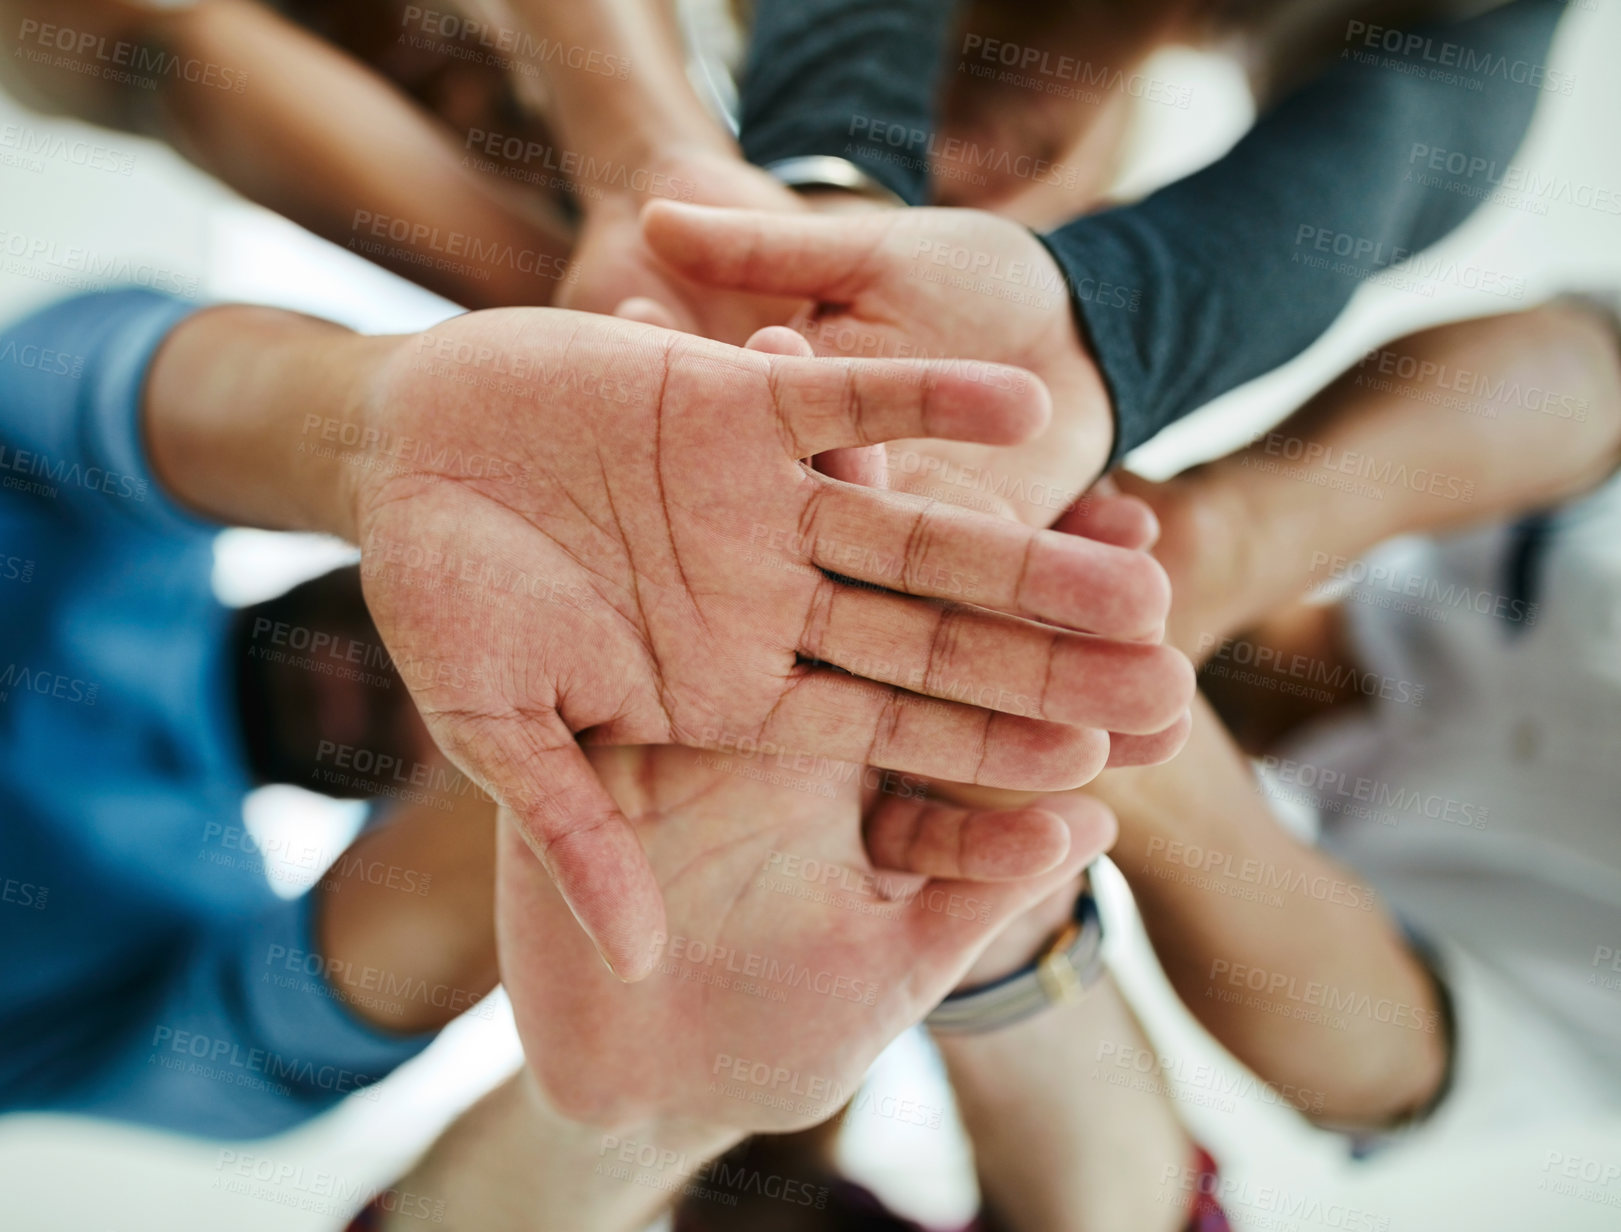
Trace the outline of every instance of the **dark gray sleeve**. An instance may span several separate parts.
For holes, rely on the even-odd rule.
[[[850,159],[913,205],[926,200],[936,100],[947,41],[951,35],[956,0],[756,0],[754,26],[740,95],[740,138],[746,158],[758,165],[804,155],[834,155]]]
[[[1543,93],[1573,93],[1574,78],[1545,66],[1563,0],[1518,0],[1468,21],[1442,28],[1392,32],[1351,22],[1338,63],[1269,111],[1231,152],[1212,166],[1129,206],[1079,219],[1043,238],[1065,272],[1078,320],[1108,383],[1116,416],[1115,459],[1212,399],[1298,355],[1326,331],[1363,280],[1398,265],[1459,226],[1505,170]],[[1402,271],[1424,285],[1458,283],[1497,295],[1505,311],[1513,310],[1524,284],[1500,272],[1426,266],[1421,258]]]

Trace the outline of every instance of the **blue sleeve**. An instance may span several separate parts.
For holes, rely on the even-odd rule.
[[[216,1138],[262,1137],[288,1130],[348,1098],[375,1098],[370,1087],[430,1044],[435,1034],[392,1035],[366,1024],[346,1003],[350,997],[386,1000],[437,998],[435,1005],[458,993],[393,979],[386,972],[337,970],[320,954],[311,929],[314,898],[305,894],[233,929],[215,928],[177,940],[160,973],[144,972],[132,983],[121,1014],[103,1013],[95,1042],[82,1041],[73,1059],[74,1078],[60,1089],[24,1095],[24,1105],[34,1110],[84,1114]]]
[[[740,140],[746,158],[759,165],[805,155],[832,155],[849,158],[912,205],[926,200],[936,100],[957,0],[758,0],[740,99]]]
[[[161,343],[181,320],[198,309],[195,304],[145,290],[134,289],[87,294],[59,302],[0,331],[0,481],[8,498],[27,496],[53,507],[95,518],[114,516],[168,535],[216,531],[179,507],[154,479],[142,437],[141,406],[147,371]]]
[[[1476,181],[1430,172],[1425,155],[1437,150],[1495,168],[1505,167],[1523,138],[1541,93],[1568,90],[1574,81],[1544,67],[1563,0],[1518,0],[1464,23],[1400,35],[1394,51],[1353,38],[1333,68],[1274,107],[1225,158],[1137,203],[1077,220],[1045,237],[1069,284],[1075,312],[1110,389],[1116,416],[1115,460],[1199,406],[1297,356],[1326,331],[1364,280],[1398,265],[1460,226],[1482,198]],[[1507,295],[1514,281],[1496,278],[1496,291]]]

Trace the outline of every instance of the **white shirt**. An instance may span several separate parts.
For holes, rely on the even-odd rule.
[[[1272,790],[1310,795],[1318,806],[1324,850],[1359,870],[1384,895],[1391,910],[1418,931],[1465,953],[1542,1015],[1593,1062],[1593,1078],[1621,1105],[1621,478],[1555,514],[1533,569],[1535,609],[1518,604],[1507,579],[1516,541],[1511,527],[1500,526],[1443,540],[1404,540],[1387,546],[1354,570],[1345,604],[1352,644],[1362,668],[1425,686],[1421,704],[1373,700],[1365,717],[1332,720],[1301,737],[1271,768]]]

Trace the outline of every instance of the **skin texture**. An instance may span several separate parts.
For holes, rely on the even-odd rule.
[[[608,318],[512,313],[463,318],[434,331],[433,354],[455,354],[457,342],[530,359],[548,371],[625,373],[612,399],[574,384],[552,400],[543,429],[529,408],[466,394],[449,381],[424,381],[409,344],[384,368],[367,401],[393,434],[528,468],[526,483],[421,469],[366,471],[356,508],[368,604],[439,746],[511,809],[614,970],[631,979],[646,972],[645,938],[659,927],[658,897],[639,848],[573,742],[677,743],[790,750],[1002,786],[1073,788],[1102,768],[1107,729],[1148,734],[1174,720],[1192,690],[1183,659],[1161,647],[1036,627],[1032,619],[1127,639],[1156,630],[1169,600],[1158,568],[1145,555],[945,509],[920,499],[839,485],[802,467],[799,458],[875,439],[926,432],[1011,440],[1041,424],[1041,390],[1020,373],[767,358]],[[456,606],[400,558],[401,544],[475,578],[492,562],[541,581],[543,603],[496,587]],[[969,578],[979,607],[943,606],[832,581],[817,565],[889,589],[949,601],[957,579]],[[919,705],[915,694],[975,698],[997,714],[952,699]]]
[[[582,155],[582,165],[610,169],[577,197],[583,217],[571,260],[571,280],[560,291],[558,306],[603,313],[620,312],[628,300],[640,305],[637,319],[741,345],[758,329],[789,320],[798,306],[797,301],[715,292],[691,282],[653,253],[641,235],[638,213],[648,201],[662,197],[732,207],[797,212],[811,208],[805,199],[744,160],[731,133],[717,121],[689,81],[684,46],[671,0],[594,0],[590,4],[512,0],[512,9],[543,46],[585,47],[610,52],[630,68],[624,75],[570,69],[561,57],[549,57],[536,66],[549,94],[549,114],[566,148]]]
[[[1136,102],[1123,86],[1150,52],[1177,37],[1184,2],[1125,5],[1091,0],[978,0],[962,7],[942,89],[938,140],[932,153],[935,198],[939,204],[989,209],[1035,227],[1057,226],[1097,203],[1118,169]],[[1062,72],[1008,69],[999,58],[1011,44],[1022,58],[1026,49],[1042,52]]]
[[[1121,835],[1112,857],[1130,884],[1165,972],[1189,1010],[1219,1042],[1269,1083],[1311,1094],[1292,1101],[1313,1119],[1331,1125],[1382,1128],[1430,1101],[1445,1073],[1447,1048],[1435,986],[1388,913],[1355,874],[1285,831],[1262,795],[1250,767],[1208,706],[1200,703],[1188,747],[1170,766],[1117,771],[1101,777],[1094,789],[1121,819]],[[1184,850],[1175,843],[1220,855],[1230,868],[1280,870],[1288,883],[1272,894],[1251,899],[1214,892],[1173,853]],[[1372,1010],[1348,1012],[1331,1022],[1276,1010],[1288,1000],[1276,990],[1312,987],[1331,989],[1339,1004],[1400,1006],[1400,1013],[1383,1018]],[[1228,976],[1233,963],[1264,971],[1270,982],[1261,994]]]
[[[1191,666],[1176,652],[1137,641],[1163,624],[1169,598],[1162,570],[1146,555],[832,480],[803,464],[824,451],[928,433],[1012,442],[1042,427],[1047,395],[1029,375],[1000,367],[790,358],[743,350],[609,317],[537,309],[468,314],[414,339],[363,338],[291,313],[223,307],[188,317],[164,342],[149,377],[144,420],[155,469],[175,498],[221,523],[323,531],[360,543],[367,606],[438,747],[513,814],[610,965],[627,979],[645,975],[663,907],[639,845],[574,743],[686,743],[812,754],[899,770],[1037,790],[1076,787],[1103,767],[1110,731],[1154,733],[1173,721],[1193,692]]]
[[[153,91],[7,55],[0,63],[0,77],[32,106],[164,139],[195,164],[249,198],[443,296],[472,307],[550,303],[563,284],[572,236],[553,193],[482,169],[481,146],[467,159],[470,129],[492,129],[549,145],[545,129],[517,114],[508,84],[453,57],[415,51],[397,39],[423,36],[389,0],[339,14],[326,13],[343,36],[377,53],[369,64],[252,0],[217,0],[177,9],[142,8],[112,0],[0,0],[0,16],[14,32],[27,20],[169,52],[183,60],[229,69],[228,88],[167,73]],[[447,251],[474,247],[485,252],[524,254],[520,260],[446,260]],[[430,40],[453,50],[455,40]]]
[[[1131,878],[1178,986],[1210,1028],[1310,1116],[1376,1127],[1430,1098],[1445,1060],[1439,1035],[1352,1017],[1349,1031],[1326,1031],[1202,995],[1227,986],[1211,979],[1212,960],[1243,961],[1434,1012],[1433,989],[1383,916],[1293,892],[1286,908],[1238,904],[1185,878],[1158,876],[1166,843],[1188,843],[1242,865],[1245,860],[1356,887],[1355,879],[1285,833],[1256,798],[1249,770],[1203,706],[1195,743],[1168,768],[1105,775],[1091,789],[1110,801],[1122,821],[1114,858]],[[1149,1227],[1148,1219],[1180,1220],[1173,1208],[1135,1209],[1162,1166],[1186,1166],[1189,1144],[1160,1098],[1094,1080],[1081,1092],[1054,1085],[1054,1073],[1091,1071],[1100,1041],[1131,1049],[1148,1046],[1105,987],[1079,1004],[991,1036],[941,1041],[964,1114],[977,1139],[982,1186],[1002,1215],[1033,1227]],[[1297,425],[1345,448],[1372,448],[1386,416],[1412,447],[1453,449],[1451,456],[1429,455],[1438,467],[1465,468],[1478,453],[1519,458],[1520,466],[1469,472],[1481,485],[1468,513],[1498,516],[1557,494],[1577,493],[1612,465],[1621,378],[1613,336],[1571,308],[1559,307],[1443,328],[1394,344],[1403,352],[1532,381],[1588,399],[1585,422],[1502,415],[1463,441],[1439,412],[1429,424],[1399,395],[1373,397],[1350,378]],[[1228,587],[1252,604],[1306,585],[1310,543],[1335,543],[1352,552],[1369,529],[1343,511],[1327,510],[1305,549],[1262,554],[1270,573],[1219,573],[1234,566],[1222,536],[1266,533],[1260,511],[1286,508],[1263,501],[1200,508],[1227,479],[1219,464],[1167,486],[1136,485],[1170,530],[1166,559],[1175,574],[1207,558],[1211,573],[1187,576],[1191,627],[1219,627],[1228,618]],[[987,870],[988,849],[965,863],[956,853],[986,827],[986,819],[933,793],[923,801],[888,796],[872,803],[865,820],[868,847],[878,868]],[[1068,912],[1068,882],[1006,926],[961,977],[967,986],[995,978],[1027,962]],[[1074,521],[1125,547],[1150,547],[1161,523],[1129,500],[1076,507]],[[429,1180],[450,1187],[499,1160],[514,1131],[505,1125],[455,1168],[425,1165]],[[571,1139],[556,1114],[524,1110],[519,1129],[538,1122],[561,1144],[543,1157],[564,1158]],[[683,1149],[689,1140],[654,1123],[635,1137]],[[1422,500],[1404,505],[1410,524],[1427,527],[1437,512]],[[1034,1108],[1049,1105],[1035,1150],[1024,1135]],[[1323,499],[1312,485],[1288,483],[1280,499]],[[575,1128],[579,1158],[592,1161],[602,1144]],[[536,1193],[553,1193],[586,1168],[563,1169]],[[923,810],[957,829],[913,826]],[[1124,1158],[1110,1159],[1110,1146],[1125,1140],[1135,1148]],[[468,1191],[466,1202],[482,1202],[493,1191],[486,1185]],[[1144,1182],[1128,1182],[1131,1167],[1151,1168]],[[1150,1133],[1160,1144],[1149,1161],[1143,1149]],[[1081,1065],[1054,1067],[1066,1049]],[[528,1184],[534,1172],[527,1168],[511,1185]],[[1195,528],[1206,551],[1190,550]],[[519,1227],[532,1206],[513,1211]],[[711,1144],[731,1140],[716,1129]]]
[[[799,1124],[823,1111],[815,1098],[776,1108],[722,1093],[716,1062],[722,1054],[801,1067],[801,1088],[850,1089],[891,1033],[919,1017],[957,979],[1021,964],[1052,920],[1068,913],[1077,869],[1106,846],[1114,831],[1108,812],[1090,801],[1070,800],[1044,816],[1063,838],[1054,858],[1024,868],[1020,885],[996,887],[886,875],[881,883],[860,849],[860,811],[882,808],[850,766],[823,765],[813,791],[759,781],[688,749],[593,749],[594,767],[635,824],[672,903],[671,928],[685,960],[695,940],[746,950],[732,965],[754,961],[874,983],[873,1005],[777,983],[789,999],[778,1001],[663,974],[632,987],[617,983],[597,964],[546,875],[508,823],[499,850],[499,932],[503,972],[526,1047],[541,1063],[520,1071],[453,1124],[397,1188],[441,1201],[449,1229],[553,1229],[638,1232],[688,1177],[761,1125]],[[1074,1122],[1097,1121],[1115,1141],[1124,1116],[1138,1131],[1132,1144],[1149,1142],[1158,1127],[1179,1134],[1167,1103],[1122,1108],[1120,1087],[1103,1086],[1096,1094],[1112,1106],[1096,1117],[1097,1098],[1067,1101]],[[862,912],[771,891],[797,882],[775,875],[813,860],[841,868],[846,902],[887,912]],[[987,868],[994,821],[958,810],[965,822],[942,877]],[[978,1091],[998,1090],[1003,1050],[968,1042],[960,1054]],[[1093,1046],[1076,1010],[1095,1020],[1096,998],[1044,1020],[1077,1051]],[[746,1159],[747,1172],[792,1176],[798,1171],[763,1138],[767,1150]],[[981,1118],[991,1134],[1024,1120],[1017,1096]],[[1017,1068],[1014,1079],[1053,1092],[1045,1063]],[[659,1160],[653,1170],[616,1167],[625,1144],[633,1158]],[[382,1214],[384,1228],[405,1227],[417,1217],[403,1208]],[[783,1219],[781,1199],[770,1199],[771,1219]],[[915,873],[940,855],[919,852]],[[748,1202],[731,1212],[747,1228]],[[1177,1137],[1164,1158],[1185,1156]],[[1050,1050],[1025,1047],[1027,1062]],[[1115,1175],[1105,1153],[1098,1169]],[[1073,1132],[1056,1151],[1077,1145]]]
[[[913,209],[832,218],[771,214],[655,202],[642,215],[650,247],[686,277],[718,289],[795,296],[815,302],[815,311],[795,324],[819,354],[873,357],[962,358],[1014,364],[1038,374],[1053,394],[1055,413],[1046,431],[1015,448],[987,449],[902,445],[890,452],[892,485],[942,489],[941,467],[986,469],[993,477],[1022,480],[1009,504],[1027,525],[1048,525],[1100,476],[1112,442],[1112,417],[1103,380],[1076,331],[1064,277],[1046,250],[1023,226],[973,210]]]
[[[586,940],[566,924],[566,906],[513,827],[503,824],[499,838],[498,929],[504,976],[532,1071],[554,1107],[573,1120],[610,1127],[678,1115],[749,1131],[793,1129],[831,1116],[887,1042],[921,1017],[949,991],[992,937],[1015,916],[1069,881],[1112,838],[1112,821],[1103,807],[1080,796],[1056,804],[1072,839],[1063,861],[1042,876],[1001,885],[931,880],[916,898],[886,903],[861,844],[859,781],[827,779],[833,794],[776,786],[733,772],[738,766],[685,749],[592,750],[592,761],[637,827],[669,906],[669,941],[660,971],[637,985],[620,984],[594,960]],[[796,893],[812,887],[803,872],[830,865],[847,870],[832,903]],[[775,1077],[740,1085],[724,1057],[765,1062]],[[785,973],[809,970],[814,984]],[[711,961],[716,946],[732,957]]]
[[[801,305],[798,299],[717,292],[686,277],[651,248],[641,232],[640,213],[645,204],[660,197],[648,194],[610,193],[589,204],[571,260],[572,279],[559,298],[559,306],[586,311],[634,315],[651,323],[740,345],[759,329],[789,321]],[[729,151],[689,150],[646,155],[669,199],[690,200],[712,205],[797,213],[807,211],[806,200]],[[644,305],[639,313],[622,311],[627,301]]]
[[[1340,606],[1288,604],[1323,578],[1323,559],[1351,560],[1391,534],[1435,532],[1508,517],[1573,498],[1613,471],[1621,452],[1621,363],[1613,327],[1583,307],[1557,302],[1525,312],[1445,325],[1393,342],[1330,385],[1276,430],[1280,438],[1377,458],[1393,456],[1471,484],[1472,499],[1464,502],[1397,487],[1377,501],[1299,481],[1255,465],[1273,457],[1262,443],[1160,485],[1122,476],[1122,482],[1153,506],[1164,532],[1154,549],[1173,577],[1176,593],[1169,637],[1193,654],[1239,629],[1259,645],[1360,671],[1343,634]],[[1278,826],[1228,733],[1201,702],[1189,746],[1167,767],[1106,773],[1088,788],[1116,811],[1122,836],[1111,854],[1132,886],[1168,973],[1195,1015],[1229,1048],[1270,1081],[1310,1092],[1309,1115],[1328,1122],[1377,1128],[1429,1101],[1445,1067],[1443,1035],[1354,1016],[1340,1032],[1220,999],[1232,987],[1212,975],[1217,960],[1238,961],[1435,1013],[1435,990],[1383,912],[1343,905],[1371,891]],[[1306,721],[1362,702],[1352,689],[1330,704],[1217,677],[1206,685],[1245,749],[1257,755]],[[1380,374],[1386,356],[1559,393],[1581,418],[1525,409],[1512,400],[1471,402],[1468,432],[1458,430],[1459,409],[1417,400],[1433,386]],[[1211,893],[1166,853],[1173,843],[1219,855],[1227,867],[1275,868],[1343,887],[1337,904],[1291,889],[1281,907]],[[1028,797],[950,789],[945,798],[1006,806],[1032,803]]]
[[[1343,565],[1394,535],[1444,532],[1567,501],[1605,479],[1621,461],[1621,354],[1614,324],[1580,303],[1557,300],[1527,311],[1449,323],[1393,341],[1371,352],[1253,445],[1160,484],[1121,474],[1120,485],[1153,506],[1163,531],[1153,550],[1172,577],[1175,599],[1166,638],[1199,661],[1231,635],[1332,579],[1332,561]],[[1419,485],[1384,484],[1379,499],[1331,485],[1338,467],[1361,456],[1382,464],[1398,458],[1410,469],[1444,476],[1434,493]],[[1553,413],[1506,395],[1460,394],[1429,374],[1479,374],[1485,388],[1549,391]]]

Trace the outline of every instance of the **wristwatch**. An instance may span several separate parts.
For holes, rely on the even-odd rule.
[[[896,193],[855,163],[842,157],[827,155],[815,155],[783,159],[765,165],[763,169],[780,183],[799,191],[830,189],[854,193],[890,206],[905,207],[908,203]]]
[[[936,1033],[976,1033],[996,1030],[1023,1020],[1049,1007],[1076,1002],[1099,980],[1103,970],[1102,946],[1103,928],[1094,897],[1088,889],[1078,896],[1071,922],[1054,937],[1042,954],[1026,967],[994,982],[951,994],[923,1020],[927,1028]]]

